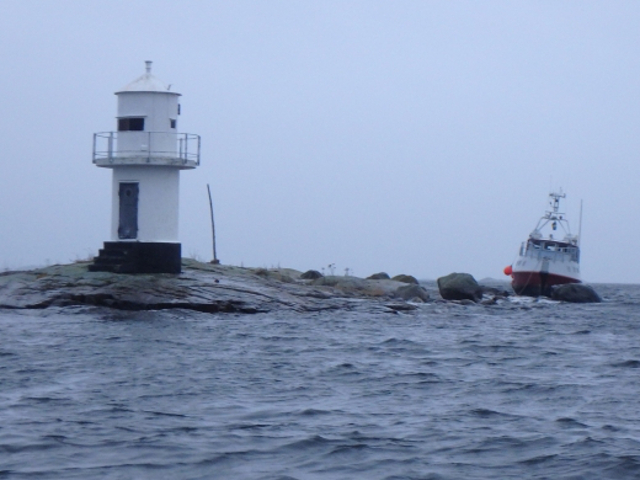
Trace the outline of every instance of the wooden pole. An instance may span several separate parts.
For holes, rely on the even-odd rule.
[[[212,197],[209,184],[207,184],[207,188],[208,192],[210,208],[211,221],[212,233],[213,258],[211,263],[216,264],[220,263],[219,259],[217,258],[216,247],[215,227],[214,218],[213,208]]]

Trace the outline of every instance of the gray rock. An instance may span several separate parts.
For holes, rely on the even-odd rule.
[[[493,287],[491,286],[481,285],[483,295],[495,298],[496,299],[503,299],[512,296],[510,292],[504,288]]]
[[[367,279],[374,280],[389,280],[390,278],[390,276],[385,272],[380,272],[367,277]]]
[[[416,310],[417,308],[416,306],[411,304],[405,303],[392,303],[384,305],[387,307],[387,308],[395,312]]]
[[[363,290],[366,285],[366,280],[360,278],[348,276],[333,276],[322,276],[313,281],[313,285],[335,287],[345,291],[354,290]]]
[[[576,303],[598,303],[602,301],[600,297],[591,286],[579,283],[571,283],[569,284],[557,285],[552,288],[551,297],[554,300]]]
[[[482,299],[483,289],[477,282],[473,276],[467,273],[453,273],[446,276],[438,278],[437,282],[440,294],[444,300],[471,300],[476,302]]]
[[[483,293],[482,300],[479,302],[483,305],[493,305],[497,304],[501,300],[503,300],[507,298],[511,295],[510,292],[503,288],[495,287],[491,286],[481,285],[482,291]]]
[[[281,268],[274,268],[270,269],[262,268],[256,268],[258,269],[253,269],[254,273],[259,276],[271,280],[288,283],[294,283],[296,278],[300,277],[300,272],[291,269]]]
[[[425,302],[429,301],[430,297],[428,293],[425,288],[419,285],[411,284],[400,286],[395,292],[394,297],[402,299],[406,301],[413,300],[414,298],[418,298],[422,301]]]
[[[339,294],[347,294],[352,296],[371,297],[393,297],[395,292],[403,283],[391,280],[371,280],[348,276],[326,276],[313,281],[312,285],[328,287],[333,287]]]
[[[301,273],[290,269],[253,269],[204,263],[183,258],[182,274],[146,274],[130,275],[105,272],[88,272],[88,262],[80,262],[69,265],[60,265],[24,272],[6,272],[0,275],[0,308],[27,309],[43,309],[53,306],[82,306],[103,307],[122,310],[147,310],[188,309],[203,312],[255,313],[271,311],[275,309],[289,309],[295,311],[315,311],[340,308],[346,308],[351,305],[343,294],[342,298],[333,292],[325,292],[297,281]]]
[[[410,275],[401,274],[393,277],[392,280],[411,284],[419,284],[418,280],[414,277]]]
[[[457,300],[453,302],[458,303],[456,304],[467,306],[474,305],[477,303],[473,300],[469,299],[463,299],[461,300]]]
[[[300,278],[304,279],[313,280],[323,277],[323,275],[319,272],[315,270],[308,270],[301,275]]]

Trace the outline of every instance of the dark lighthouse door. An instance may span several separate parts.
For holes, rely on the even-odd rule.
[[[138,230],[138,207],[139,185],[137,182],[125,183],[119,183],[119,216],[118,239],[136,239]]]

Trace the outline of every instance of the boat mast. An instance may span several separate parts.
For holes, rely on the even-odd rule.
[[[553,192],[548,195],[553,199],[550,202],[552,208],[552,212],[547,212],[550,214],[549,219],[557,219],[558,215],[562,215],[561,213],[559,214],[559,203],[561,198],[566,198],[566,194],[561,191],[559,192]]]
[[[581,237],[582,221],[583,205],[583,201],[581,198],[580,207],[579,222],[578,231],[577,246],[580,246]]]

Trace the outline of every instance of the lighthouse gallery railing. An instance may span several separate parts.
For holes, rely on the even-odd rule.
[[[136,132],[136,134],[144,136],[146,143],[140,143],[136,149],[124,149],[118,148],[118,132],[100,132],[94,133],[93,144],[93,163],[116,163],[120,159],[132,159],[137,158],[146,159],[147,163],[160,159],[177,160],[183,164],[200,165],[201,140],[199,135],[186,133],[148,132]],[[170,149],[158,148],[157,145],[171,145],[176,147]]]

